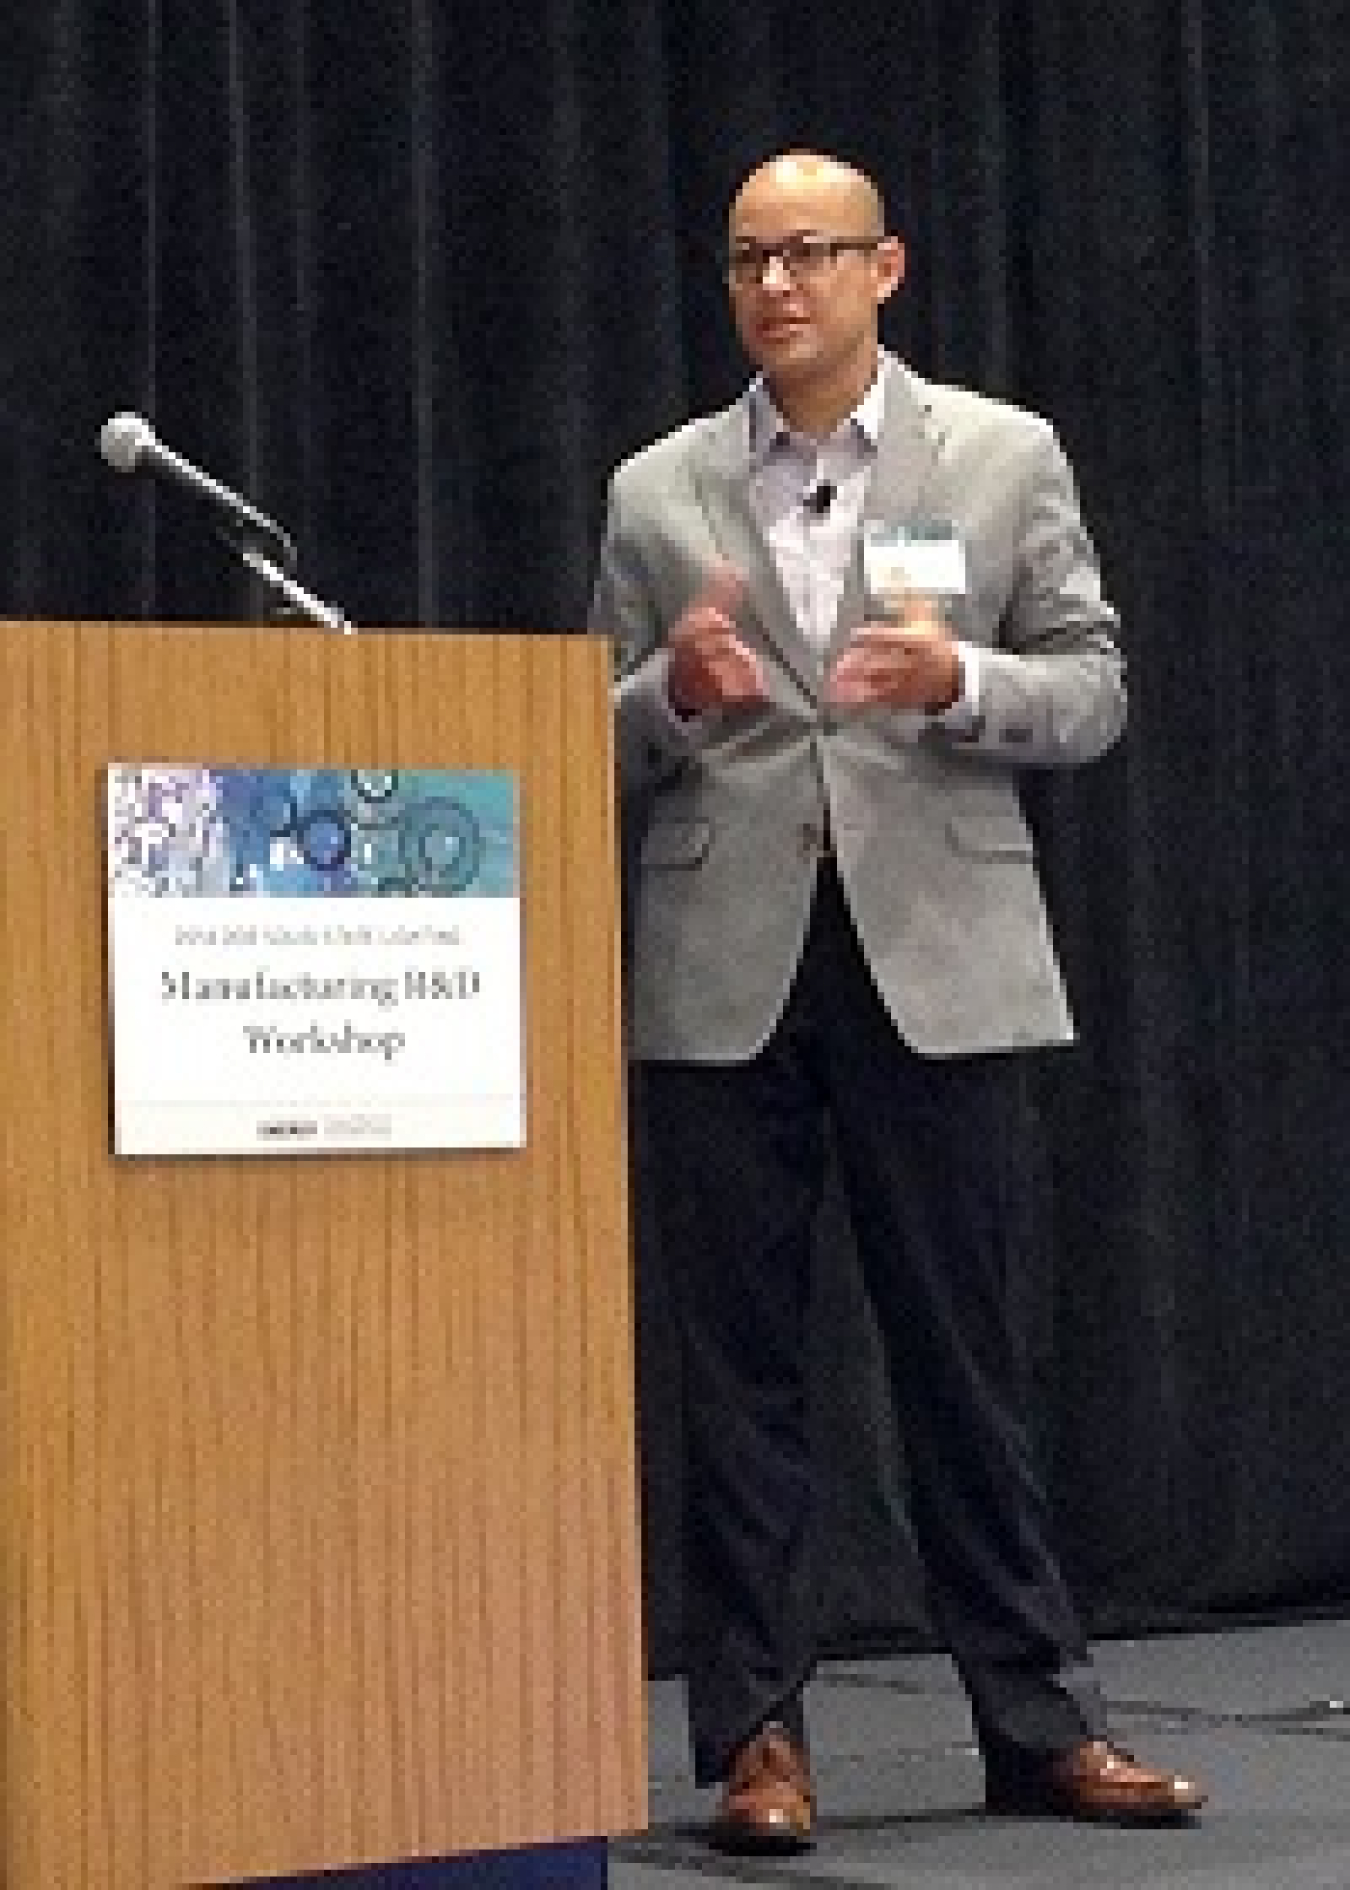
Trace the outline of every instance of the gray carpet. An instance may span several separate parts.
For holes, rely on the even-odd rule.
[[[681,1686],[659,1682],[651,1690],[651,1814],[649,1830],[611,1845],[608,1890],[715,1890],[718,1885],[819,1886],[821,1890],[996,1890],[1120,1890],[1156,1886],[1172,1890],[1350,1890],[1350,1621],[1318,1621],[1200,1635],[1103,1642],[1094,1650],[1118,1739],[1141,1755],[1200,1777],[1211,1791],[1210,1806],[1193,1828],[1135,1832],[1055,1821],[990,1819],[980,1810],[981,1774],[965,1703],[946,1660],[931,1656],[827,1665],[811,1689],[809,1717],[820,1814],[817,1847],[799,1860],[725,1859],[708,1850],[701,1832],[714,1797],[693,1787],[687,1760]]]

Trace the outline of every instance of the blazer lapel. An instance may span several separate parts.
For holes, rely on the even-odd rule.
[[[748,606],[787,667],[812,697],[819,696],[826,664],[865,618],[861,532],[855,546],[827,652],[823,659],[799,628],[768,549],[759,531],[751,509],[747,399],[743,398],[716,418],[705,443],[705,450],[692,469],[694,486],[722,556],[747,579]],[[863,519],[893,524],[920,516],[924,497],[936,467],[942,441],[932,419],[924,383],[884,350],[881,358],[887,381],[876,459],[868,484]]]
[[[823,678],[822,660],[798,626],[769,551],[751,511],[747,402],[743,399],[718,417],[705,453],[692,469],[695,489],[713,535],[726,561],[746,579],[748,608],[785,664],[809,695],[818,695]]]
[[[887,376],[876,460],[868,483],[863,514],[864,531],[869,521],[892,525],[920,517],[925,495],[936,467],[942,441],[933,421],[923,382],[911,373],[895,357],[883,352],[883,370]],[[827,656],[833,657],[866,618],[861,531],[848,572]]]

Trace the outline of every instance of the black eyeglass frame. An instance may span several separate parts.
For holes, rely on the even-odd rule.
[[[885,240],[884,236],[861,237],[831,237],[812,235],[796,235],[771,244],[748,243],[733,247],[723,258],[724,273],[729,283],[737,287],[759,286],[770,261],[776,257],[792,280],[799,281],[834,264],[841,254],[875,252]]]

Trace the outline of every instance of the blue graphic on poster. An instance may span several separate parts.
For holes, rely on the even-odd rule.
[[[510,774],[486,772],[322,770],[155,766],[115,767],[110,778],[110,868],[113,892],[158,896],[258,897],[436,896],[516,897],[518,893],[515,781]]]

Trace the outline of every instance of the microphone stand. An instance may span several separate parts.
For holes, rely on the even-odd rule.
[[[284,598],[291,612],[305,621],[346,634],[353,634],[356,627],[340,608],[328,604],[308,590],[250,540],[221,531],[219,535],[249,569],[263,580],[274,593]]]

